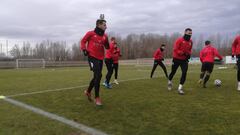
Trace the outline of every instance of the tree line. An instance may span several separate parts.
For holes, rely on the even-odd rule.
[[[80,49],[79,43],[74,43],[70,45],[65,42],[67,41],[57,41],[53,42],[48,40],[45,40],[33,45],[28,42],[24,42],[22,45],[16,44],[11,48],[10,52],[11,56],[15,59],[43,59],[51,61],[66,61],[87,60]],[[165,57],[168,58],[172,58],[172,51],[174,43],[176,39],[183,35],[179,33],[167,34],[159,35],[161,34],[130,34],[125,37],[118,36],[111,32],[108,37],[115,36],[120,49],[122,53],[122,59],[150,58],[153,56],[153,52],[158,48],[159,48],[161,44],[166,44]],[[199,56],[199,51],[203,48],[205,39],[210,40],[223,56],[231,54],[231,45],[234,37],[230,37],[226,35],[216,34],[205,37],[201,34],[192,38],[193,42],[193,47],[192,56],[195,57]]]

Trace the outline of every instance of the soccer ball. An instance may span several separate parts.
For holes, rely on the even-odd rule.
[[[214,85],[218,87],[220,87],[222,82],[220,81],[222,80],[217,79],[215,80],[214,81]]]

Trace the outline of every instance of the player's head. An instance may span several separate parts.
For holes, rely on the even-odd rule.
[[[192,29],[190,28],[186,28],[184,32],[184,37],[183,38],[188,41],[191,39],[192,33]]]
[[[101,14],[100,17],[101,18],[96,21],[96,27],[97,27],[105,31],[107,29],[106,20],[104,18],[104,14]]]
[[[111,37],[111,39],[110,40],[114,42],[116,41],[116,38],[115,37]]]
[[[161,44],[160,48],[162,52],[163,50],[164,52],[165,48],[166,45],[165,44]]]
[[[116,38],[115,37],[111,37],[110,41],[114,44],[114,47],[118,47],[117,46]]]
[[[205,45],[210,45],[211,43],[211,41],[207,40],[206,42],[205,40]]]

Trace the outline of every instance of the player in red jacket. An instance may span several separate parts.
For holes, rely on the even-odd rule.
[[[240,34],[238,35],[237,35],[232,44],[232,57],[233,59],[236,55],[237,61],[237,76],[238,86],[237,90],[240,91]]]
[[[104,15],[103,17],[101,14],[100,19],[99,18],[96,22],[96,28],[92,31],[87,32],[86,35],[82,38],[81,43],[81,49],[86,57],[87,55],[90,68],[93,72],[94,74],[92,80],[91,80],[88,88],[85,92],[85,94],[88,98],[89,101],[92,101],[91,94],[92,89],[95,88],[95,102],[98,106],[102,105],[99,94],[100,84],[101,79],[102,75],[102,71],[104,55],[104,47],[107,49],[109,49],[109,44],[107,35],[105,33],[106,27],[107,29],[106,22],[104,19]]]
[[[115,38],[116,37],[112,37],[111,40],[109,48],[110,47],[107,51],[106,49],[105,62],[107,69],[107,71],[106,78],[103,84],[106,88],[111,89],[112,87],[112,85],[110,83],[111,77],[113,73],[113,59],[114,47],[116,43]]]
[[[115,73],[115,77],[114,82],[115,84],[119,84],[119,82],[117,80],[118,76],[119,62],[119,57],[123,56],[121,54],[121,52],[117,44],[117,42],[114,47],[113,60],[113,69]]]
[[[161,61],[164,61],[164,56],[165,44],[162,44],[160,48],[157,49],[154,53],[154,62],[150,77],[152,78],[153,75],[155,70],[156,69],[158,65],[162,67],[160,68],[162,68],[164,72],[166,77],[168,78],[168,75],[167,70],[163,62]]]
[[[200,60],[202,63],[201,72],[200,77],[199,84],[202,84],[203,81],[203,88],[206,88],[206,84],[210,77],[211,72],[212,73],[214,65],[214,58],[217,57],[221,60],[222,60],[222,56],[218,53],[217,49],[212,46],[210,41],[205,41],[205,46],[200,52]]]
[[[171,90],[172,88],[172,81],[173,77],[175,74],[179,66],[181,67],[182,73],[179,86],[178,89],[178,93],[182,95],[184,94],[183,87],[184,81],[185,83],[188,67],[188,59],[190,58],[191,54],[192,46],[193,44],[191,39],[192,33],[192,29],[188,28],[184,30],[186,31],[185,32],[183,37],[177,39],[174,45],[173,52],[172,70],[169,76],[168,86],[168,90]]]

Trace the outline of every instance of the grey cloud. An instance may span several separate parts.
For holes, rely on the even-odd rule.
[[[95,22],[100,13],[104,13],[106,17],[108,25],[108,32],[114,32],[123,35],[134,33],[138,34],[143,33],[162,33],[182,32],[187,27],[191,27],[194,29],[194,33],[217,32],[234,32],[238,30],[240,20],[239,9],[240,1],[236,0],[223,1],[215,0],[210,1],[208,0],[195,1],[191,0],[160,0],[162,1],[150,0],[146,1],[142,0],[104,0],[89,0],[85,1],[71,0],[33,0],[24,0],[20,1],[16,0],[2,0],[0,7],[1,10],[0,15],[0,37],[13,38],[19,39],[23,38],[40,39],[58,39],[62,40],[66,39],[78,41],[83,36],[86,31],[91,30],[95,27]]]

